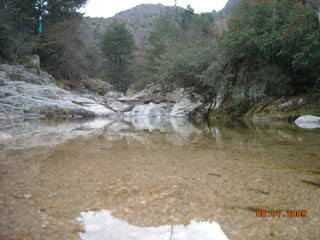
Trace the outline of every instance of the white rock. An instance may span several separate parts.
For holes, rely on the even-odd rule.
[[[126,116],[167,116],[168,114],[168,112],[166,110],[166,104],[158,104],[151,103],[143,105],[138,105],[134,107],[132,111],[130,112],[125,113]]]
[[[0,133],[0,141],[7,141],[11,139],[13,137],[8,134],[1,132]]]
[[[115,99],[123,97],[123,93],[118,91],[109,91],[105,94],[104,98],[107,99]]]
[[[176,103],[170,113],[170,116],[174,116],[181,117],[187,116],[198,107],[202,105],[202,103],[200,102],[190,102],[192,101],[188,98],[185,98],[180,101],[181,102]]]
[[[28,72],[23,66],[0,65],[0,78],[1,82],[0,95],[0,112],[5,115],[9,115],[16,116],[29,114],[30,115],[44,114],[50,112],[57,115],[90,116],[104,116],[116,114],[111,110],[91,99],[82,97],[57,87],[54,82],[51,76],[43,72],[39,75]],[[14,72],[12,75],[10,71]]]
[[[311,129],[320,128],[320,117],[309,115],[304,115],[306,116],[302,116],[295,120],[295,124],[299,127],[302,128]]]

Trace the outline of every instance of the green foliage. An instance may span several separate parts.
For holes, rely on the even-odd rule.
[[[68,0],[64,1],[54,0],[0,0],[0,31],[1,35],[0,40],[0,51],[1,57],[11,62],[16,62],[24,56],[27,55],[34,54],[40,38],[37,36],[40,23],[41,22],[48,28],[50,28],[52,24],[64,21],[69,18],[78,15],[77,11],[80,7],[84,6],[87,0]]]
[[[155,23],[154,29],[151,33],[148,40],[149,46],[146,51],[146,63],[148,75],[152,82],[160,83],[167,86],[200,87],[207,84],[207,80],[202,74],[210,64],[212,60],[212,53],[211,49],[213,37],[212,31],[213,21],[213,15],[208,13],[196,15],[190,5],[178,18],[169,12],[160,16]]]
[[[304,6],[296,1],[292,0],[275,1],[263,0],[256,1],[252,0],[243,0],[239,7],[234,11],[228,24],[228,29],[221,38],[220,45],[228,59],[229,63],[237,68],[241,63],[246,62],[253,66],[252,71],[254,72],[259,69],[261,64],[276,66],[280,71],[278,79],[279,85],[291,87],[297,93],[303,91],[303,86],[312,86],[320,75],[320,68],[317,66],[320,61],[320,32],[319,21],[317,15],[317,10],[308,5]]]
[[[202,74],[208,67],[208,66],[213,59],[207,46],[196,45],[191,48],[185,48],[187,47],[177,49],[177,51],[167,54],[157,61],[158,67],[161,74],[159,80],[164,84],[169,84],[177,86],[188,87],[197,87],[201,85],[203,80],[203,76]]]
[[[181,24],[180,22],[181,27],[183,30],[187,30],[190,26],[192,22],[195,15],[194,10],[190,5],[188,5],[184,12],[181,15]]]
[[[38,47],[38,52],[41,57],[41,64],[43,68],[57,78],[60,79],[76,80],[83,79],[90,71],[90,67],[89,60],[87,58],[87,53],[89,53],[89,49],[86,49],[79,37],[80,33],[79,28],[82,18],[80,17],[74,17],[59,23],[52,24],[46,30],[42,37],[40,44]],[[90,59],[93,63],[94,60]]]
[[[129,72],[128,73],[127,68],[129,61],[132,57],[132,53],[135,48],[135,46],[132,34],[127,30],[125,24],[122,22],[113,21],[107,28],[104,34],[101,44],[101,49],[103,53],[107,60],[107,67],[106,76],[107,80],[120,90],[126,90],[130,83],[130,76],[128,76]]]
[[[195,16],[194,21],[195,25],[198,26],[202,33],[207,34],[209,34],[212,26],[213,26],[214,20],[214,15],[211,13],[202,13],[200,14]]]
[[[24,12],[21,15],[21,19],[18,21],[15,14],[16,10],[16,1],[10,1],[0,0],[0,56],[5,59],[11,62],[17,62],[22,56],[30,53],[34,42],[30,35],[30,31],[22,26],[28,22]],[[21,1],[21,4],[25,2],[26,1]]]
[[[178,37],[178,27],[175,23],[174,16],[168,12],[160,16],[155,23],[153,31],[149,34],[148,42],[150,46],[146,51],[147,66],[150,72],[156,74],[158,71],[158,67],[156,64],[157,60],[164,54],[169,51],[175,49],[175,45],[174,43]]]

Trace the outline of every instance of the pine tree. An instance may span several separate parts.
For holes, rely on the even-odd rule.
[[[132,53],[135,47],[133,37],[131,33],[127,30],[125,24],[122,22],[113,21],[107,28],[104,34],[103,39],[101,43],[101,49],[103,53],[107,60],[107,67],[106,76],[108,81],[115,85],[119,90],[125,90],[128,86],[130,82],[128,77],[127,66],[131,57],[132,57]]]

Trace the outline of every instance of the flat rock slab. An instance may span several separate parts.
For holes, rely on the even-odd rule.
[[[53,78],[49,75],[42,72],[39,76],[20,66],[0,65],[0,80],[1,86],[0,91],[0,118],[3,118],[1,116],[36,116],[47,115],[58,116],[62,115],[67,116],[106,116],[114,114],[116,112],[111,110],[91,99],[79,96],[56,86]]]

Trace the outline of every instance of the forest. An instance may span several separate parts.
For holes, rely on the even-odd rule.
[[[239,114],[246,112],[253,105],[258,102],[266,102],[270,99],[305,94],[313,98],[318,98],[320,93],[320,17],[318,1],[308,1],[284,0],[280,1],[258,0],[244,0],[234,8],[215,12],[196,14],[190,4],[186,9],[176,8],[167,11],[155,20],[152,31],[148,35],[147,42],[141,47],[137,47],[131,33],[124,22],[113,20],[107,27],[99,45],[104,67],[98,71],[93,71],[91,62],[96,58],[88,47],[84,45],[78,30],[83,18],[78,10],[86,4],[86,0],[53,1],[27,0],[0,0],[0,61],[15,64],[23,62],[25,56],[36,54],[40,56],[42,69],[49,72],[57,79],[66,79],[76,84],[79,80],[89,77],[98,77],[110,83],[118,90],[125,91],[130,88],[141,89],[148,84],[159,84],[165,89],[174,89],[179,87],[190,88],[204,96],[209,101],[223,89],[231,103],[231,108],[236,108]]]

